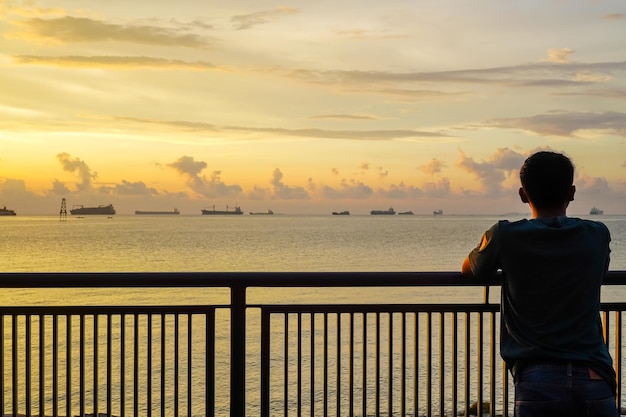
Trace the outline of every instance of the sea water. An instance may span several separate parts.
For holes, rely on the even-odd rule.
[[[465,255],[479,242],[482,232],[501,218],[493,216],[298,216],[294,215],[236,216],[129,216],[119,215],[111,217],[103,216],[68,217],[66,222],[56,217],[21,216],[0,218],[0,272],[132,272],[155,271],[169,272],[190,271],[457,271]],[[612,270],[626,269],[626,216],[589,216],[605,223],[612,233]]]
[[[503,217],[491,216],[381,216],[359,215],[342,216],[266,215],[260,216],[238,215],[223,216],[177,215],[147,216],[118,215],[74,217],[69,215],[65,222],[54,216],[21,216],[0,218],[0,272],[218,272],[375,271],[457,271],[468,252],[479,243],[482,233]],[[104,300],[95,300],[84,291],[46,290],[44,295],[40,290],[4,290],[3,304],[16,302],[23,305],[25,296],[30,304],[58,302],[84,304],[99,301],[116,302],[117,296],[138,304],[175,300],[182,303],[193,302],[221,301],[223,292],[194,290],[166,291],[124,289],[107,291]],[[626,270],[626,216],[588,216],[606,223],[612,235],[611,270]],[[443,297],[444,301],[457,302],[453,297],[466,297],[468,292],[457,293],[434,289],[429,292],[419,291],[420,297]],[[345,291],[332,290],[316,297],[324,300],[340,297],[335,302],[351,301],[345,299]],[[412,302],[414,293],[401,290],[389,296],[398,302]],[[301,290],[289,292],[285,290],[278,296],[286,302],[294,302],[304,294]],[[372,290],[364,288],[360,294],[348,291],[351,297],[366,302]],[[263,301],[270,293],[251,294],[252,302]]]

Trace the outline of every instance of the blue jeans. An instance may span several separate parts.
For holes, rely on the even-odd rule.
[[[515,373],[515,417],[580,417],[584,416],[595,417],[617,417],[618,413],[614,394],[610,385],[589,367],[565,362],[566,363],[548,363],[532,364],[524,367]]]

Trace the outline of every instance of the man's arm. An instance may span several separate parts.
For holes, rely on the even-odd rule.
[[[461,271],[462,274],[469,277],[474,277],[474,276],[469,259],[469,257],[466,257],[463,262],[462,264]]]
[[[471,252],[464,260],[462,264],[461,271],[462,274],[468,277],[475,277],[470,260],[470,256],[472,256],[475,252],[479,252],[485,249],[489,243],[489,238],[487,237],[492,235],[489,230],[487,233],[483,235],[481,241],[480,245]]]

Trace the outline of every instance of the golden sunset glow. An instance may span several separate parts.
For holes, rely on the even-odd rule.
[[[440,207],[446,213],[466,214],[528,212],[517,196],[517,170],[527,155],[542,148],[566,153],[575,162],[577,194],[570,212],[585,214],[595,205],[612,214],[626,214],[626,12],[623,1],[459,1],[313,2],[232,1],[220,3],[185,0],[144,3],[114,0],[104,2],[0,0],[0,204],[23,214],[57,214],[62,197],[71,204],[114,204],[119,214],[132,214],[135,209],[180,209],[183,214],[200,214],[201,207],[239,204],[245,212],[267,210],[292,214],[328,214],[334,210],[348,210],[356,214],[389,207],[425,215]]]

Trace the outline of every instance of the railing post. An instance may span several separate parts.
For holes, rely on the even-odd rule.
[[[230,417],[245,417],[245,372],[246,314],[246,286],[242,284],[233,284],[231,287],[231,350],[230,413]]]

